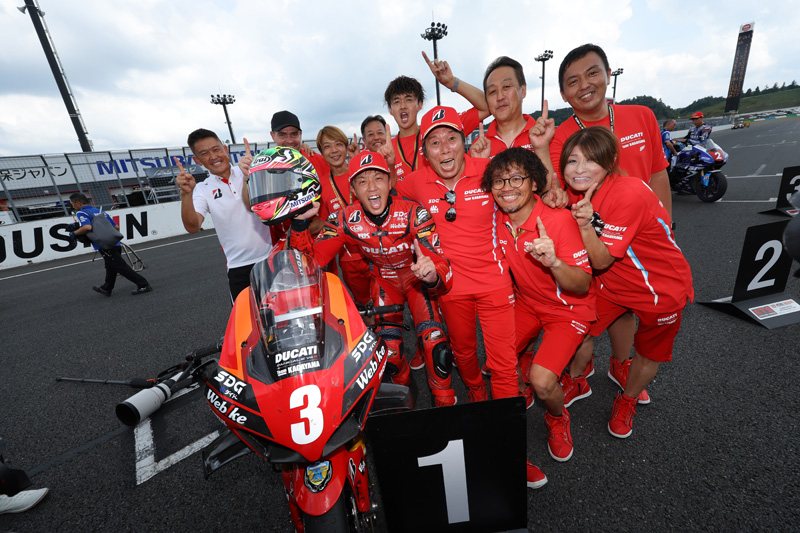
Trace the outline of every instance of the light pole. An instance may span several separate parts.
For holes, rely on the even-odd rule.
[[[92,143],[88,138],[88,133],[84,124],[64,69],[57,54],[49,32],[43,18],[45,14],[38,6],[35,0],[25,0],[25,6],[16,8],[23,14],[27,11],[30,16],[48,62],[78,138],[82,152],[92,152]]]
[[[444,24],[432,22],[430,27],[426,28],[424,33],[420,34],[422,38],[433,42],[434,60],[438,59],[437,45],[437,41],[447,35],[447,26]],[[436,95],[437,105],[441,105],[440,100],[440,96],[439,83],[437,78],[436,83]]]
[[[546,50],[534,59],[537,61],[542,63],[542,74],[541,78],[542,82],[542,89],[541,108],[543,111],[544,100],[545,78],[545,63],[553,57],[553,50]]]
[[[218,95],[220,94],[215,95],[211,94],[211,103],[214,104],[223,106],[224,111],[232,143],[235,144],[236,142],[234,136],[230,119],[227,110],[227,105],[235,104],[235,97],[232,95]]]
[[[619,68],[615,70],[610,74],[614,77],[613,90],[612,98],[616,104],[616,94],[617,76],[623,74],[623,68]]]

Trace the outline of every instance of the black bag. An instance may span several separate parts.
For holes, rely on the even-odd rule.
[[[101,209],[100,212],[93,216],[92,223],[92,230],[86,234],[91,241],[102,249],[110,249],[116,246],[122,240],[123,236],[108,220],[104,212]]]

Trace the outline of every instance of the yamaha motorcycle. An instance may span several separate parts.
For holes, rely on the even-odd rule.
[[[274,248],[269,258],[253,266],[250,289],[237,296],[231,313],[216,370],[208,372],[205,387],[207,404],[229,430],[203,451],[206,478],[223,465],[253,450],[281,472],[292,521],[298,532],[372,531],[375,526],[376,509],[367,467],[363,430],[369,414],[413,409],[413,401],[407,387],[382,381],[389,351],[383,340],[364,324],[362,316],[396,312],[403,306],[389,306],[359,311],[339,279],[321,269],[312,258],[296,250]]]
[[[727,163],[728,155],[723,149],[709,138],[706,142],[706,147],[699,145],[687,145],[677,141],[673,141],[679,154],[674,158],[675,162],[669,173],[669,178],[671,189],[680,194],[696,194],[703,202],[714,202],[722,198],[727,189],[727,178],[719,169]]]

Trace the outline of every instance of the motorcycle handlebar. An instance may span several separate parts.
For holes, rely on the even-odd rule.
[[[404,309],[404,305],[399,304],[372,307],[368,307],[358,312],[365,317],[380,316],[386,314],[402,313]]]

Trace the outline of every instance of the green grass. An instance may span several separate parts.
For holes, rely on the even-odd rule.
[[[739,114],[787,108],[800,106],[800,88],[797,89],[785,90],[764,95],[745,97],[740,100],[739,110]],[[707,116],[723,116],[726,102],[722,102],[700,110]]]

